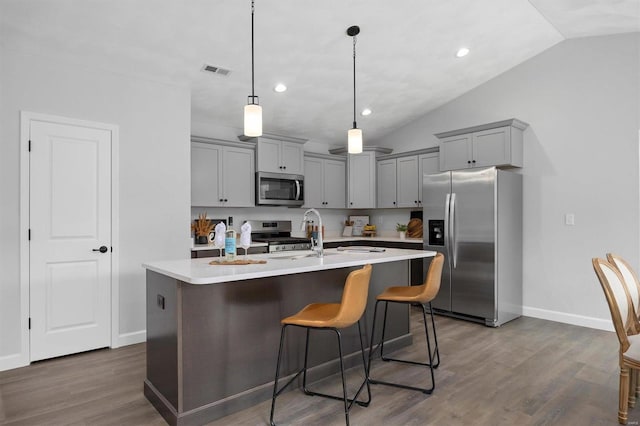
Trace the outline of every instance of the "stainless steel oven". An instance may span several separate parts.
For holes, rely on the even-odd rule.
[[[252,240],[258,242],[266,242],[268,245],[268,253],[287,251],[306,250],[311,250],[310,238],[291,237],[291,221],[251,221],[250,220]]]
[[[304,203],[304,175],[299,175],[264,172],[256,172],[256,205],[289,206],[302,206]]]

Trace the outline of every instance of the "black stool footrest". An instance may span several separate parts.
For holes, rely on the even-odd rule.
[[[430,394],[433,392],[434,388],[428,389],[409,386],[400,384],[382,381],[377,380],[369,378],[369,382],[372,384],[378,384],[396,387],[411,390],[419,391],[426,394]]]
[[[349,405],[348,409],[352,408],[353,402],[360,406],[364,407],[368,407],[370,403],[370,399],[367,401],[361,401],[357,400],[358,396],[364,388],[368,381],[366,378],[360,386],[353,399],[347,398]],[[322,393],[318,392],[312,391],[306,388],[303,388],[303,392],[307,395],[314,396],[318,396],[341,401],[345,398],[332,395]]]
[[[424,366],[428,367],[432,367],[430,363],[426,363],[408,360],[399,359],[386,357],[381,357],[382,361],[387,362],[391,361],[404,363],[408,364]],[[433,368],[436,369],[439,367],[439,359],[437,363],[433,365]],[[433,357],[435,358],[435,353]]]

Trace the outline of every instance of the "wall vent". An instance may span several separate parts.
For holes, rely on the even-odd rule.
[[[220,67],[209,65],[204,65],[203,69],[201,70],[208,72],[209,72],[220,75],[221,76],[228,76],[231,72],[231,70],[225,69]]]

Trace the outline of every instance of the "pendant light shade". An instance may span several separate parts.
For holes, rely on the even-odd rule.
[[[362,130],[357,128],[356,117],[356,36],[360,33],[360,28],[357,26],[352,26],[347,29],[347,35],[353,38],[353,115],[353,128],[348,131],[348,154],[357,154],[362,152],[363,143]]]
[[[244,135],[250,137],[257,137],[262,135],[262,109],[260,105],[254,104],[249,104],[244,107]]]
[[[251,89],[252,91],[247,104],[244,109],[244,135],[250,137],[257,137],[262,135],[262,109],[259,103],[259,97],[255,95],[254,85],[254,22],[255,2],[252,0],[251,3]]]
[[[363,152],[362,133],[361,129],[353,128],[348,131],[348,154],[357,154]]]

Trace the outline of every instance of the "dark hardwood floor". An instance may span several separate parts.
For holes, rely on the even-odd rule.
[[[442,363],[436,371],[436,391],[431,395],[377,385],[372,386],[373,402],[369,408],[354,407],[351,412],[351,424],[360,425],[616,425],[618,400],[618,344],[614,333],[601,331],[525,317],[495,329],[472,323],[436,316]],[[145,376],[145,344],[139,344],[112,350],[102,350],[34,363],[30,366],[0,373],[0,425],[166,425],[164,421],[142,395],[142,383]],[[344,425],[341,402],[306,396],[297,390],[278,397],[275,420],[282,425]],[[372,366],[372,374],[379,378],[426,384],[427,372],[415,367],[378,361]],[[270,401],[265,402],[218,420],[210,425],[268,425]],[[413,345],[393,355],[415,357],[424,352],[424,335],[418,311],[414,309],[412,316]],[[318,390],[338,393],[339,377],[335,376],[316,385]],[[348,376],[353,388],[362,375],[360,369],[351,369]],[[640,407],[629,411],[629,424],[639,424]]]

